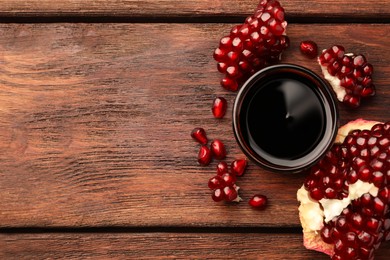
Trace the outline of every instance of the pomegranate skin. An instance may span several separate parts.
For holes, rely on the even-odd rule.
[[[212,111],[213,114],[215,118],[221,119],[222,118],[225,116],[227,109],[227,102],[225,98],[221,97],[216,97],[213,102]]]

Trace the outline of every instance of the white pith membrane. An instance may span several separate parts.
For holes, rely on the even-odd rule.
[[[330,255],[334,254],[333,244],[328,244],[322,241],[320,234],[320,231],[324,225],[324,223],[331,221],[333,217],[337,216],[354,200],[360,197],[365,193],[369,193],[373,196],[377,197],[379,189],[373,184],[359,180],[355,183],[349,185],[349,193],[348,197],[342,200],[334,199],[326,199],[324,198],[318,201],[311,198],[308,192],[303,185],[297,192],[297,199],[300,203],[299,209],[299,217],[303,231],[304,246],[308,249],[319,251]],[[357,119],[348,123],[340,128],[339,128],[335,143],[342,143],[350,131],[356,129],[364,130],[365,129],[369,130],[376,124],[381,122],[373,121],[369,121],[361,119]]]
[[[345,95],[347,94],[345,88],[340,85],[340,79],[336,76],[331,75],[328,71],[327,68],[327,66],[321,65],[320,59],[318,57],[318,62],[320,66],[324,77],[329,83],[336,94],[337,98],[340,102],[343,102]],[[344,54],[347,56],[353,56],[353,53],[347,53],[349,54]],[[327,50],[325,49],[324,49],[323,52]]]

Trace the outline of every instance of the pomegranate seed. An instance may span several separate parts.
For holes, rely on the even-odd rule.
[[[224,196],[226,201],[230,202],[234,200],[238,197],[238,194],[236,190],[233,186],[227,186],[223,188],[223,190]]]
[[[202,145],[200,148],[198,155],[198,163],[202,166],[206,166],[210,164],[212,156],[211,150],[205,145]]]
[[[226,162],[222,161],[218,163],[217,166],[217,175],[221,175],[219,176],[223,175],[223,174],[228,172],[228,166]]]
[[[249,205],[253,207],[254,208],[260,209],[264,209],[266,207],[268,199],[267,198],[265,195],[257,194],[253,195],[249,201]]]
[[[209,179],[208,186],[209,188],[213,190],[215,189],[224,188],[222,187],[226,186],[224,181],[221,177],[217,175],[218,176],[215,176]]]
[[[240,159],[238,160],[234,160],[231,164],[231,172],[237,176],[242,176],[244,173],[247,165],[247,161],[244,159]]]
[[[225,196],[224,198],[225,195],[222,189],[215,189],[212,194],[212,199],[216,202],[218,202],[224,200]]]
[[[227,102],[225,98],[221,97],[216,97],[213,102],[212,111],[213,114],[215,118],[219,118],[219,119],[224,117],[227,109]]]
[[[314,58],[317,57],[318,53],[318,48],[316,43],[312,41],[308,40],[309,41],[302,41],[300,44],[300,51],[305,55],[310,58]]]
[[[208,141],[205,130],[202,128],[197,127],[199,128],[194,128],[191,133],[191,136],[194,140],[203,145],[207,144]]]
[[[226,150],[224,145],[220,140],[216,139],[211,142],[211,150],[212,154],[216,159],[221,160],[225,158],[226,156]]]
[[[224,173],[221,177],[225,184],[225,186],[231,186],[235,184],[236,182],[236,176],[230,173]]]

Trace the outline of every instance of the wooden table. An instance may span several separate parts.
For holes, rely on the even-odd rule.
[[[228,33],[233,24],[241,23],[257,6],[258,0],[190,0],[186,1],[162,0],[65,0],[59,1],[39,0],[0,0],[0,259],[89,258],[96,259],[119,258],[147,258],[330,259],[325,255],[304,249],[297,211],[296,191],[304,179],[302,174],[286,176],[268,172],[250,163],[245,175],[238,181],[244,201],[238,204],[215,203],[211,200],[207,182],[215,173],[215,160],[210,167],[198,167],[196,160],[198,147],[190,137],[191,129],[200,126],[205,128],[210,139],[220,138],[228,148],[227,162],[244,157],[233,138],[230,113],[235,94],[219,87],[220,76],[212,56],[220,38]],[[364,102],[360,109],[352,111],[340,105],[340,124],[359,117],[382,121],[390,119],[390,1],[360,0],[335,1],[325,0],[285,0],[281,2],[286,9],[291,46],[283,56],[283,62],[300,64],[320,73],[318,65],[300,54],[298,47],[301,40],[314,39],[321,49],[340,43],[351,51],[364,53],[374,66],[377,96]],[[215,120],[210,113],[211,100],[217,95],[224,96],[229,102],[228,114],[223,120]],[[263,211],[252,210],[247,203],[250,196],[259,192],[269,196],[269,207]],[[389,259],[390,243],[385,243],[377,253],[377,259]]]

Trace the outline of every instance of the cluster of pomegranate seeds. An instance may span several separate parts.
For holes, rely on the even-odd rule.
[[[342,199],[348,196],[348,186],[360,180],[364,182],[373,183],[377,188],[382,188],[390,185],[390,121],[384,124],[380,123],[375,125],[369,130],[354,130],[349,133],[341,144],[334,144],[330,151],[314,166],[310,170],[310,172],[304,183],[305,188],[313,199],[318,200],[323,198],[332,199]]]
[[[220,41],[219,46],[214,53],[214,59],[218,62],[217,67],[219,71],[225,75],[221,81],[221,85],[228,90],[234,91],[238,90],[240,84],[261,68],[279,61],[282,51],[286,49],[289,45],[289,39],[285,34],[287,23],[284,19],[284,9],[277,0],[261,0],[253,15],[246,18],[244,24],[235,26],[231,29],[230,34],[224,37]]]
[[[317,57],[318,53],[318,48],[316,43],[312,41],[308,40],[304,41],[303,40],[300,44],[300,51],[305,55],[310,58],[314,58]]]
[[[220,119],[224,117],[226,113],[227,107],[227,102],[225,98],[221,97],[216,97],[213,101],[212,110],[212,114],[213,112],[214,117]]]
[[[335,217],[321,229],[320,235],[323,241],[330,244],[334,244],[334,254],[331,259],[374,259],[374,251],[379,248],[382,241],[390,240],[390,192],[389,187],[384,187],[379,192],[378,197],[374,197],[367,192],[360,198],[352,202],[339,216]]]
[[[237,177],[232,166],[229,173],[227,162],[222,161],[217,164],[217,175],[216,175],[209,179],[208,186],[212,191],[212,199],[217,202],[222,201],[230,202],[234,201],[238,202],[242,199],[238,196],[238,191],[239,187],[236,184]],[[235,165],[234,162],[230,165]],[[243,171],[246,169],[244,167]]]
[[[201,166],[205,166],[209,165],[213,157],[219,160],[225,159],[226,155],[226,150],[225,146],[222,141],[216,139],[211,142],[210,147],[207,146],[208,141],[205,130],[202,128],[198,127],[193,129],[191,133],[191,137],[196,141],[201,144],[198,155],[198,162]]]
[[[254,194],[249,201],[249,205],[254,208],[259,209],[264,209],[266,207],[268,200],[268,199],[265,195],[259,194]]]
[[[378,189],[378,195],[374,196],[369,193],[365,193],[359,197],[352,200],[350,204],[337,216],[325,223],[320,232],[322,240],[326,243],[333,244],[334,253],[331,259],[373,259],[374,252],[380,245],[382,241],[390,240],[390,121],[386,123],[379,123],[372,126],[370,130],[353,130],[348,133],[343,142],[335,145],[317,165],[311,168],[310,173],[304,182],[304,186],[311,198],[318,201],[322,199],[330,199],[341,200],[348,197],[350,191],[349,187],[360,180],[363,183],[370,183]]]
[[[325,72],[326,71],[332,77],[339,80],[333,80],[330,82],[333,88],[336,92],[339,100],[354,108],[358,107],[360,104],[361,98],[363,98],[375,95],[375,87],[372,80],[373,66],[369,63],[367,61],[364,55],[346,54],[343,46],[335,45],[330,48],[323,51],[319,58],[319,62]]]

